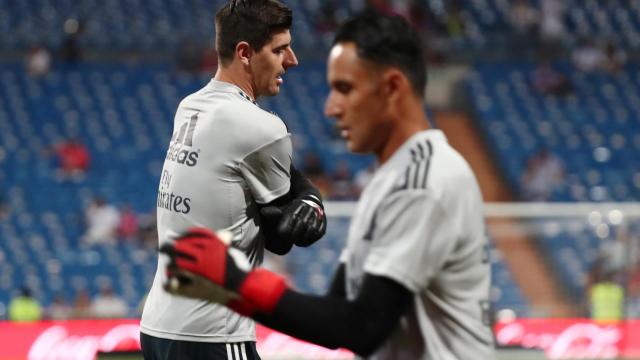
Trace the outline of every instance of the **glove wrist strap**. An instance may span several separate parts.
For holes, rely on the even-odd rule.
[[[250,305],[246,310],[255,312],[256,310],[265,313],[272,313],[287,288],[286,282],[283,277],[267,270],[263,269],[257,269],[250,272],[240,287],[239,293],[244,300]],[[233,308],[232,309],[242,314],[249,316],[253,314],[246,314]],[[248,309],[252,307],[254,309]]]
[[[324,207],[320,198],[313,194],[306,194],[300,198],[301,200],[306,202],[308,204],[317,208],[324,209]],[[309,204],[312,203],[314,204]]]

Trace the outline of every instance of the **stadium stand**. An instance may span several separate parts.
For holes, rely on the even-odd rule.
[[[158,179],[177,101],[207,81],[209,76],[180,73],[165,61],[138,63],[129,59],[110,62],[83,62],[72,65],[56,63],[48,74],[36,79],[28,76],[20,62],[0,62],[0,182],[11,212],[0,220],[0,303],[6,304],[14,292],[26,283],[43,304],[49,305],[57,293],[71,295],[85,287],[94,295],[102,282],[110,282],[117,293],[126,299],[134,316],[155,272],[155,250],[138,243],[84,246],[80,240],[83,232],[82,211],[92,198],[100,195],[118,206],[128,202],[138,214],[153,212]],[[480,128],[515,194],[523,194],[521,179],[528,159],[541,148],[551,149],[564,161],[567,183],[551,194],[551,201],[624,201],[640,199],[640,124],[640,67],[627,65],[618,76],[581,73],[563,61],[554,65],[571,80],[575,93],[562,97],[537,94],[531,87],[532,62],[477,63],[467,83]],[[203,46],[209,43],[214,26],[210,12],[223,2],[219,0],[117,0],[104,2],[93,0],[0,0],[0,50],[20,53],[36,44],[59,50],[64,41],[63,24],[70,17],[80,21],[79,47],[98,54],[174,52],[186,37]],[[370,158],[348,155],[343,143],[335,135],[331,121],[321,113],[326,89],[323,62],[306,61],[303,65],[287,74],[282,96],[262,101],[262,105],[280,115],[293,133],[297,159],[308,153],[319,153],[328,170],[344,158],[354,173],[372,163]],[[541,245],[571,295],[577,299],[585,292],[586,277],[604,240],[617,231],[613,225],[604,238],[595,225],[582,220],[573,222],[539,222]],[[563,18],[569,44],[583,37],[605,38],[630,51],[640,51],[640,0],[568,0]],[[464,32],[453,42],[457,49],[491,50],[509,34],[509,0],[462,0],[461,7]],[[298,287],[317,294],[326,288],[346,233],[348,218],[331,218],[327,239],[311,249],[297,250],[287,260]],[[92,156],[91,167],[82,181],[65,181],[55,176],[55,163],[43,154],[56,141],[76,137],[84,140]],[[331,37],[317,30],[322,1],[288,1],[296,13],[294,34],[297,52],[323,55]],[[494,283],[492,294],[495,309],[510,308],[525,316],[529,312],[526,302],[496,248],[491,250]],[[433,20],[424,31],[441,32],[449,8],[444,0],[423,1]],[[363,6],[364,0],[335,3],[334,15],[338,20]]]
[[[537,92],[531,87],[531,77],[534,67],[530,62],[479,63],[467,82],[480,128],[514,192],[522,195],[525,191],[521,180],[527,161],[541,148],[549,149],[558,155],[565,165],[566,184],[553,192],[548,201],[636,201],[640,199],[639,166],[637,154],[640,149],[640,132],[638,100],[639,89],[636,79],[640,74],[637,66],[630,65],[617,75],[609,75],[601,73],[585,74],[564,63],[557,64],[574,85],[574,93],[564,96],[545,95]],[[571,221],[539,221],[541,244],[570,295],[575,299],[582,298],[587,290],[588,273],[608,243],[614,241],[618,223],[606,224],[606,220],[591,223],[585,219]],[[607,226],[606,232],[598,227],[601,223]],[[638,230],[632,227],[631,233],[636,234]]]
[[[154,51],[174,49],[187,37],[201,44],[208,43],[213,29],[212,15],[203,9],[217,9],[222,0],[190,0],[186,1],[164,0],[121,0],[104,2],[92,0],[77,1],[65,0],[28,0],[19,2],[3,0],[0,5],[0,48],[11,49],[25,49],[35,44],[41,44],[53,49],[58,48],[64,40],[61,30],[66,19],[74,18],[79,20],[83,29],[80,42],[84,48],[101,51]],[[596,1],[569,0],[563,2],[564,13],[562,18],[570,42],[585,37],[604,36],[631,50],[640,50],[640,2],[624,0]],[[463,30],[458,47],[481,48],[499,43],[510,30],[509,16],[513,2],[505,0],[464,0],[451,3],[459,3]],[[328,45],[330,38],[318,34],[318,24],[323,5],[321,1],[296,0],[286,2],[297,13],[294,25],[297,45],[301,50],[317,52],[319,45]],[[442,0],[416,1],[426,13],[426,25],[430,30],[441,31],[447,15],[452,11],[450,3]],[[333,14],[339,20],[351,13],[362,9],[366,1],[334,2]],[[532,4],[539,8],[543,0],[533,0]]]
[[[70,296],[85,287],[93,296],[104,281],[111,283],[115,291],[127,300],[133,316],[155,273],[155,250],[138,243],[87,246],[80,241],[83,231],[83,208],[97,195],[116,205],[128,203],[139,213],[151,212],[155,204],[155,192],[166,143],[170,137],[172,113],[179,98],[196,89],[209,78],[173,73],[169,65],[134,65],[114,63],[87,63],[71,67],[59,66],[46,76],[38,79],[30,78],[17,63],[0,65],[0,146],[3,150],[0,165],[0,178],[8,192],[9,205],[12,210],[8,219],[0,222],[0,256],[3,260],[0,278],[0,302],[7,303],[14,290],[26,282],[45,306],[50,304],[55,295],[62,293]],[[338,158],[346,158],[355,170],[368,166],[371,159],[347,155],[343,143],[332,138],[333,124],[322,115],[322,101],[325,91],[323,64],[303,66],[289,74],[283,96],[267,100],[264,105],[280,114],[294,133],[301,134],[295,140],[297,152],[315,151],[322,154],[325,164],[335,164]],[[296,284],[303,289],[317,294],[325,289],[337,260],[349,219],[332,218],[327,239],[318,246],[298,251],[288,259]],[[92,163],[85,179],[78,182],[60,180],[55,175],[55,162],[43,155],[48,146],[69,136],[84,139],[92,156]],[[494,250],[495,301],[511,308],[524,301]]]

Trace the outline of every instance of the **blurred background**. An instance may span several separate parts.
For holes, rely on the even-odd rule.
[[[491,308],[500,345],[545,349],[550,357],[549,342],[541,334],[553,331],[543,326],[527,344],[522,332],[500,334],[503,325],[528,320],[592,319],[600,330],[618,329],[617,338],[589,356],[609,357],[625,355],[607,345],[640,343],[639,332],[614,327],[640,317],[640,65],[640,0],[348,0],[285,0],[294,12],[293,39],[301,65],[287,72],[280,96],[260,100],[261,106],[278,113],[293,134],[296,165],[322,189],[330,216],[327,237],[312,248],[298,249],[284,258],[268,257],[266,265],[288,275],[292,284],[304,291],[320,294],[326,289],[345,239],[354,201],[371,176],[374,164],[372,157],[349,155],[334,126],[321,112],[328,89],[325,80],[325,60],[336,26],[350,15],[369,7],[406,17],[422,34],[427,50],[429,78],[426,105],[433,126],[441,129],[471,164],[480,181],[485,201],[493,271]],[[180,99],[207,83],[217,68],[212,17],[223,2],[211,0],[0,0],[0,319],[19,321],[138,317],[156,268],[155,206],[160,173],[172,130],[173,115]],[[595,335],[579,335],[577,358]]]

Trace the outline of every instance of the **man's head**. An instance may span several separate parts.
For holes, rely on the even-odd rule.
[[[380,154],[396,134],[392,129],[397,126],[399,116],[403,116],[407,111],[412,112],[421,111],[421,104],[426,84],[426,68],[422,46],[418,35],[405,20],[400,17],[368,13],[349,20],[338,29],[329,58],[328,67],[328,79],[331,89],[325,108],[326,115],[337,118],[337,125],[350,150],[354,152]]]
[[[228,67],[234,64],[242,68],[242,72],[248,75],[248,81],[254,96],[268,95],[276,95],[282,82],[282,76],[287,69],[297,65],[297,59],[291,47],[291,36],[289,31],[292,21],[292,11],[278,0],[232,0],[220,9],[216,15],[216,46],[222,67]]]
[[[31,290],[27,287],[22,287],[20,291],[20,295],[21,297],[25,297],[29,298],[32,297],[32,293]]]

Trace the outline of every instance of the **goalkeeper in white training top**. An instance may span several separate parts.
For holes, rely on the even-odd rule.
[[[241,250],[254,267],[262,262],[264,249],[283,255],[295,245],[308,247],[324,234],[327,226],[319,191],[293,167],[291,138],[281,119],[259,107],[255,101],[259,96],[277,96],[287,70],[297,65],[298,61],[291,46],[290,28],[292,20],[291,10],[277,0],[238,0],[227,3],[216,13],[216,46],[219,57],[219,67],[215,76],[206,86],[182,100],[175,115],[174,129],[162,171],[157,200],[159,246],[170,244],[179,234],[194,226],[229,230],[233,235],[233,246]],[[166,280],[167,257],[159,257],[156,275],[145,305],[141,322],[141,342],[145,359],[259,359],[255,346],[255,325],[253,320],[242,316],[224,306],[197,299],[190,299],[166,293],[162,287]]]

